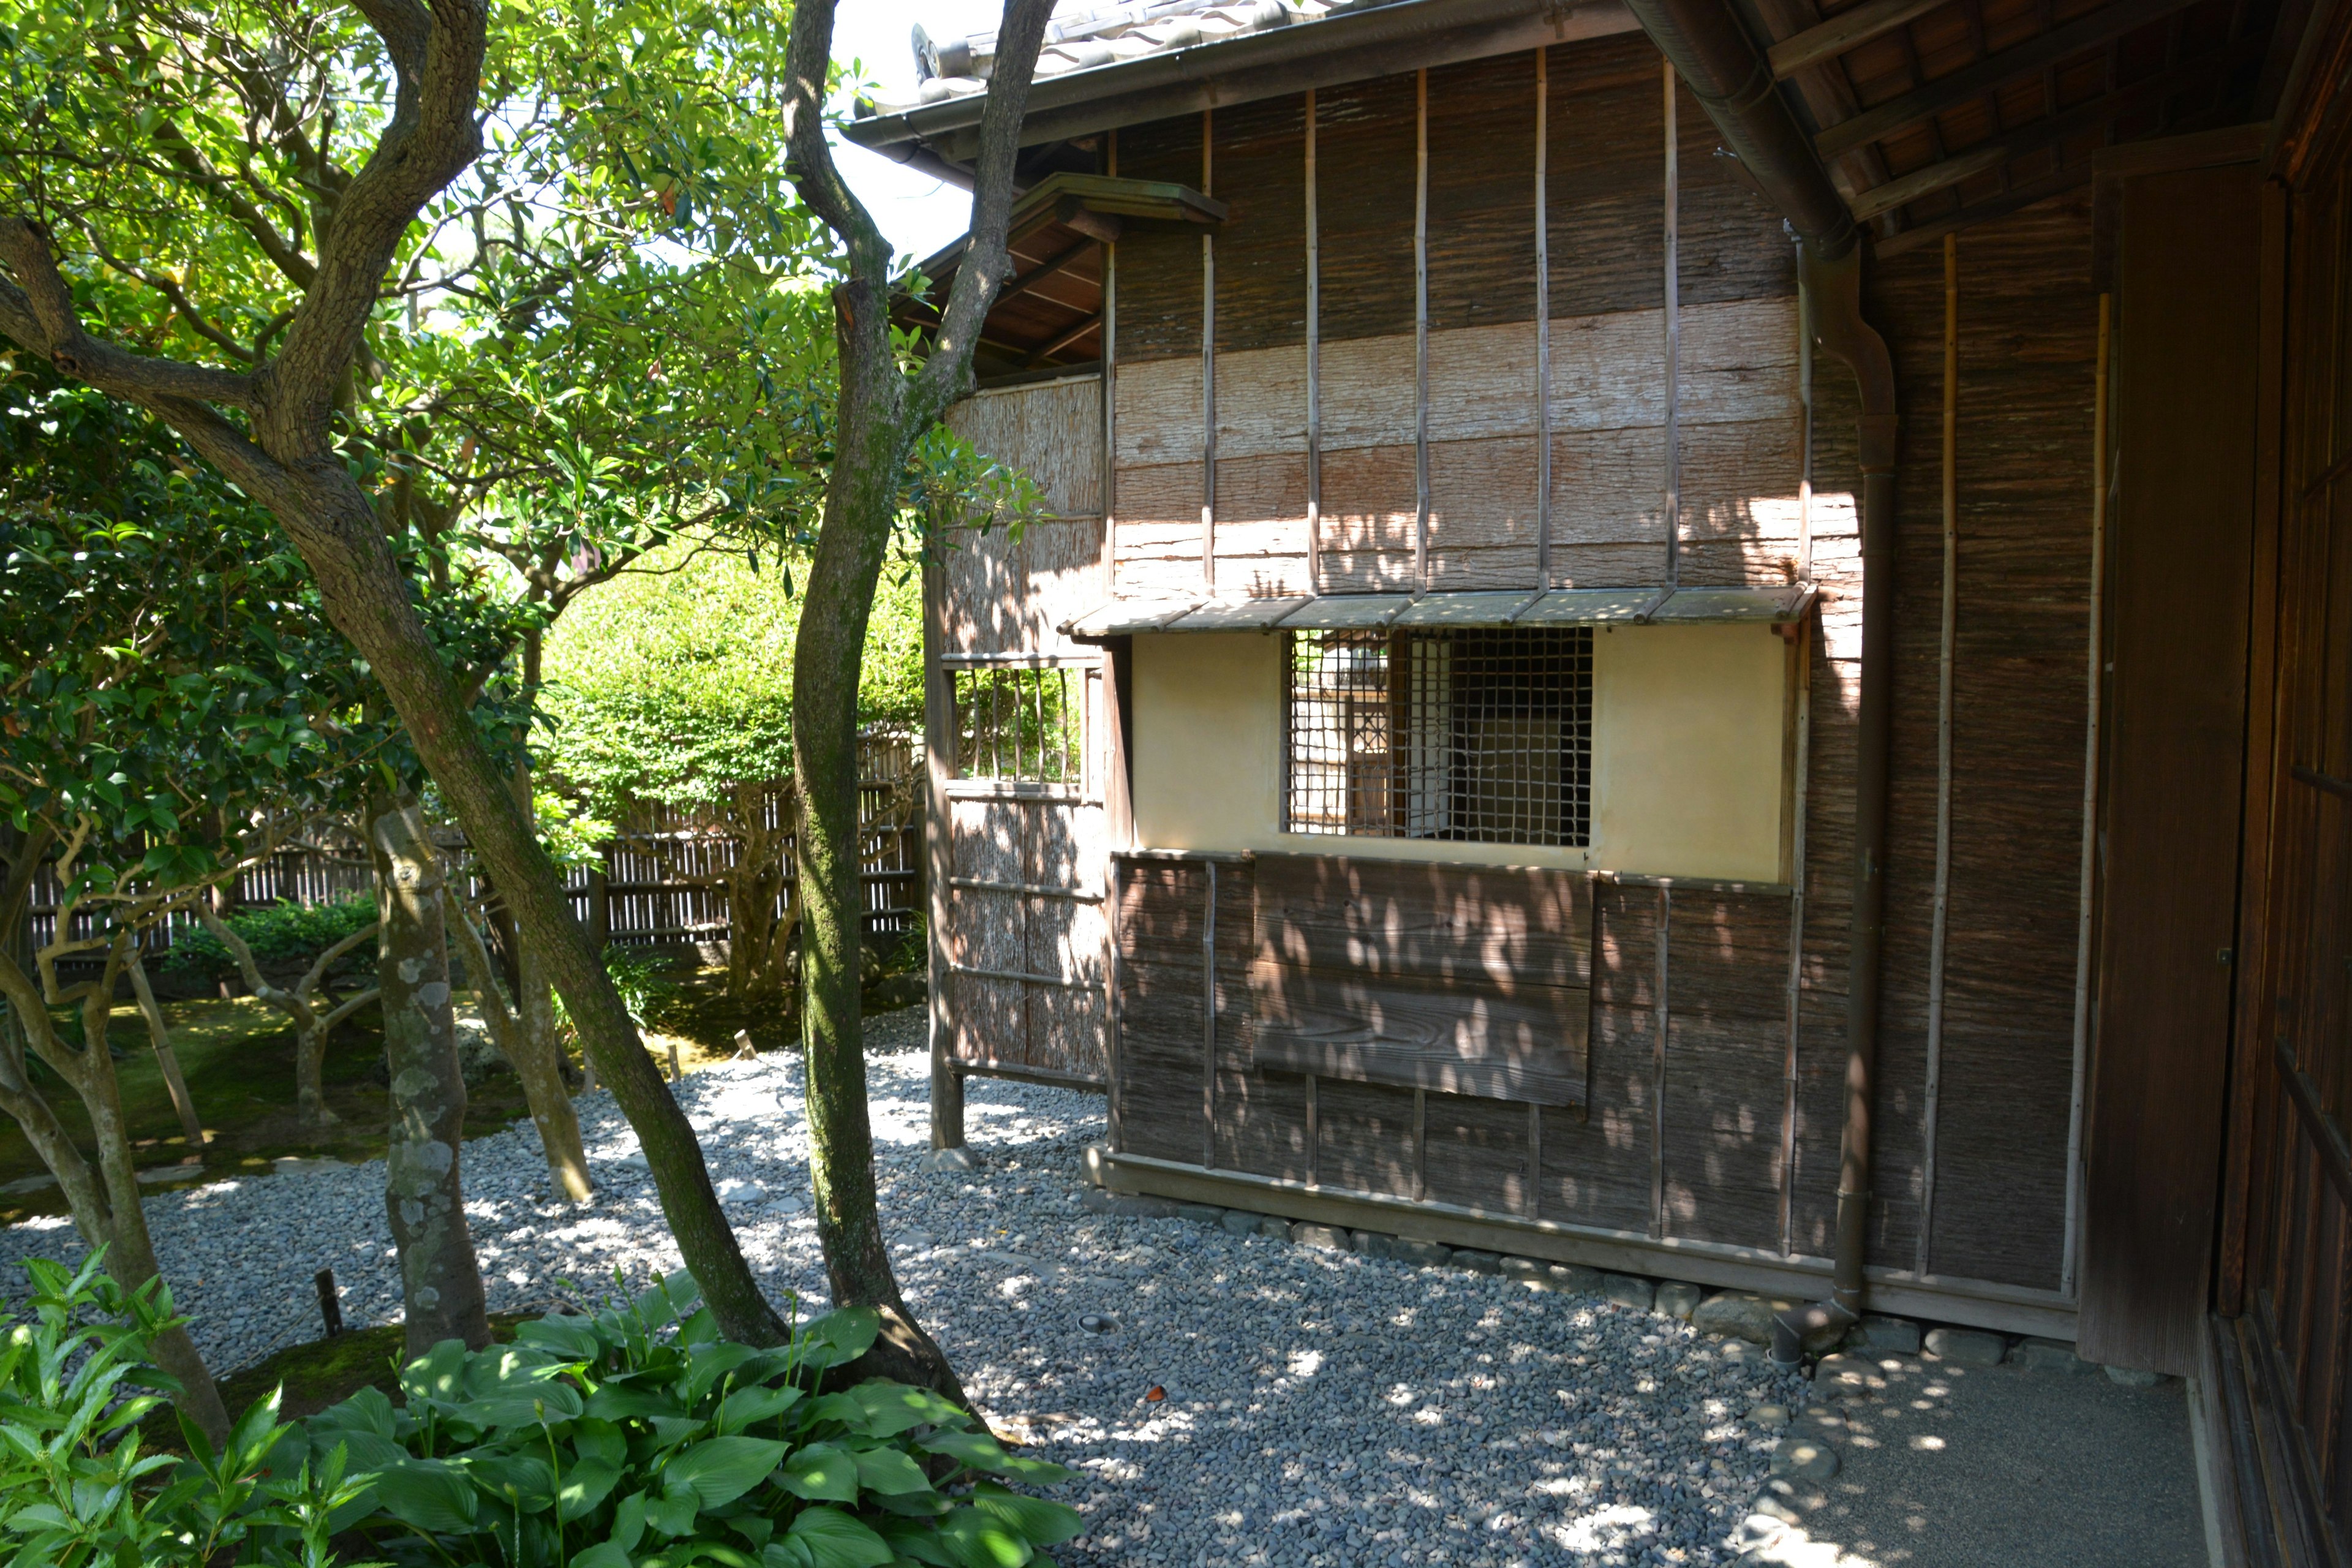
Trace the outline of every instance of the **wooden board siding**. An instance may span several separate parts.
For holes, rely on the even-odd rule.
[[[1261,1068],[1517,1102],[1560,1106],[1583,1101],[1590,1015],[1591,892],[1581,874],[1477,869],[1320,856],[1259,856],[1255,862],[1255,933],[1248,983],[1255,1031],[1253,1064]]]
[[[1201,346],[1202,280],[1199,231],[1137,224],[1129,226],[1117,245],[1118,321],[1115,356],[1121,380],[1130,366],[1161,358],[1198,357]],[[1118,129],[1117,171],[1119,177],[1172,183],[1197,189],[1202,176],[1202,126],[1199,115]],[[1200,424],[1196,402],[1192,424]]]
[[[1535,316],[1534,237],[1536,60],[1532,53],[1505,56],[1433,69],[1429,72],[1428,319],[1432,333],[1504,323],[1531,323]],[[1442,405],[1433,378],[1433,412]]]
[[[1660,56],[1644,37],[1626,36],[1552,47],[1549,52],[1549,102],[1548,147],[1550,315],[1556,325],[1570,318],[1661,309],[1663,301],[1663,100]]]
[[[1414,321],[1413,233],[1416,156],[1415,81],[1410,74],[1325,89],[1318,93],[1318,192],[1321,304],[1319,328],[1325,345],[1347,339],[1410,334]]]
[[[1216,345],[1220,354],[1219,394],[1221,420],[1226,390],[1225,356],[1242,351],[1303,347],[1306,332],[1304,162],[1304,99],[1292,97],[1265,100],[1217,110],[1213,116],[1213,180],[1214,198],[1229,205],[1229,216],[1216,230]]]

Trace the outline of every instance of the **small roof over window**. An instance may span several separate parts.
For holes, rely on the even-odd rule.
[[[1803,618],[1819,593],[1815,584],[1799,583],[1771,587],[1650,586],[1407,594],[1357,594],[1251,598],[1140,596],[1114,599],[1061,625],[1062,634],[1083,641],[1144,633],[1252,630],[1381,630],[1427,627],[1496,628],[1570,626],[1726,623],[1788,624]]]

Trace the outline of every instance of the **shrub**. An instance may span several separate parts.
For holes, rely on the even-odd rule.
[[[226,923],[251,947],[257,963],[267,969],[286,965],[305,966],[321,952],[377,920],[378,910],[373,893],[355,891],[313,906],[289,900],[230,915]],[[237,973],[235,960],[219,939],[200,926],[191,926],[178,933],[164,968],[206,981],[232,977]],[[363,949],[351,955],[350,962],[368,963],[374,955]]]
[[[0,1550],[26,1568],[87,1564],[199,1565],[227,1562],[325,1568],[335,1514],[352,1510],[367,1479],[344,1475],[345,1454],[337,1448],[314,1469],[301,1432],[278,1421],[278,1393],[248,1409],[219,1453],[184,1418],[180,1424],[192,1458],[141,1453],[139,1424],[178,1384],[148,1360],[152,1336],[187,1320],[173,1316],[169,1289],[158,1280],[128,1294],[102,1272],[102,1247],[72,1274],[48,1259],[30,1259],[32,1321],[16,1325],[0,1346],[0,1528],[10,1539]]]
[[[1060,1467],[1009,1454],[958,1408],[927,1390],[879,1380],[820,1394],[823,1374],[862,1355],[877,1331],[870,1310],[836,1310],[802,1328],[786,1347],[761,1350],[724,1341],[682,1272],[621,1306],[586,1316],[556,1315],[523,1326],[515,1343],[474,1353],[449,1341],[402,1372],[403,1407],[371,1389],[311,1420],[311,1442],[347,1444],[354,1462],[373,1470],[378,1512],[358,1528],[394,1561],[541,1568],[882,1568],[894,1564],[1017,1568],[1083,1528],[1073,1510],[1012,1491],[992,1477],[1049,1483],[1067,1475]]]

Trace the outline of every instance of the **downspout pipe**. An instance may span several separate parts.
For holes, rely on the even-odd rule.
[[[1800,266],[1814,310],[1815,341],[1853,374],[1860,392],[1859,443],[1862,472],[1863,642],[1859,700],[1845,1096],[1831,1296],[1776,1314],[1770,1354],[1784,1366],[1801,1361],[1808,1342],[1858,1322],[1864,1298],[1871,1175],[1873,1087],[1877,1048],[1890,735],[1897,404],[1892,361],[1885,342],[1861,313],[1861,232],[1778,88],[1764,56],[1727,0],[1627,0],[1628,7],[1712,119],[1726,144],[1786,218],[1800,241]]]

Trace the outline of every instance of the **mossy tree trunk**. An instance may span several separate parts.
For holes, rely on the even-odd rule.
[[[457,1339],[478,1350],[490,1342],[485,1293],[462,1202],[462,1153],[467,1092],[456,1049],[446,927],[446,888],[441,863],[415,800],[376,796],[364,808],[380,909],[378,981],[391,1098],[386,1205],[401,1266],[407,1355],[418,1357],[442,1340]]]
[[[877,1212],[859,999],[863,901],[858,837],[857,702],[865,635],[882,564],[901,508],[902,480],[914,443],[971,384],[971,358],[982,321],[1011,267],[1005,240],[1024,100],[1053,0],[1007,0],[981,126],[970,238],[925,366],[910,378],[901,369],[889,322],[891,247],[835,168],[824,132],[822,93],[828,73],[835,0],[799,0],[793,14],[788,66],[788,169],[803,200],[842,241],[845,275],[833,290],[839,369],[835,456],[794,647],[793,695],[806,1096],[817,1223],[835,1303],[877,1308],[885,1328],[859,1371],[928,1384],[961,1401],[963,1394],[942,1352],[908,1311],[889,1264]]]

